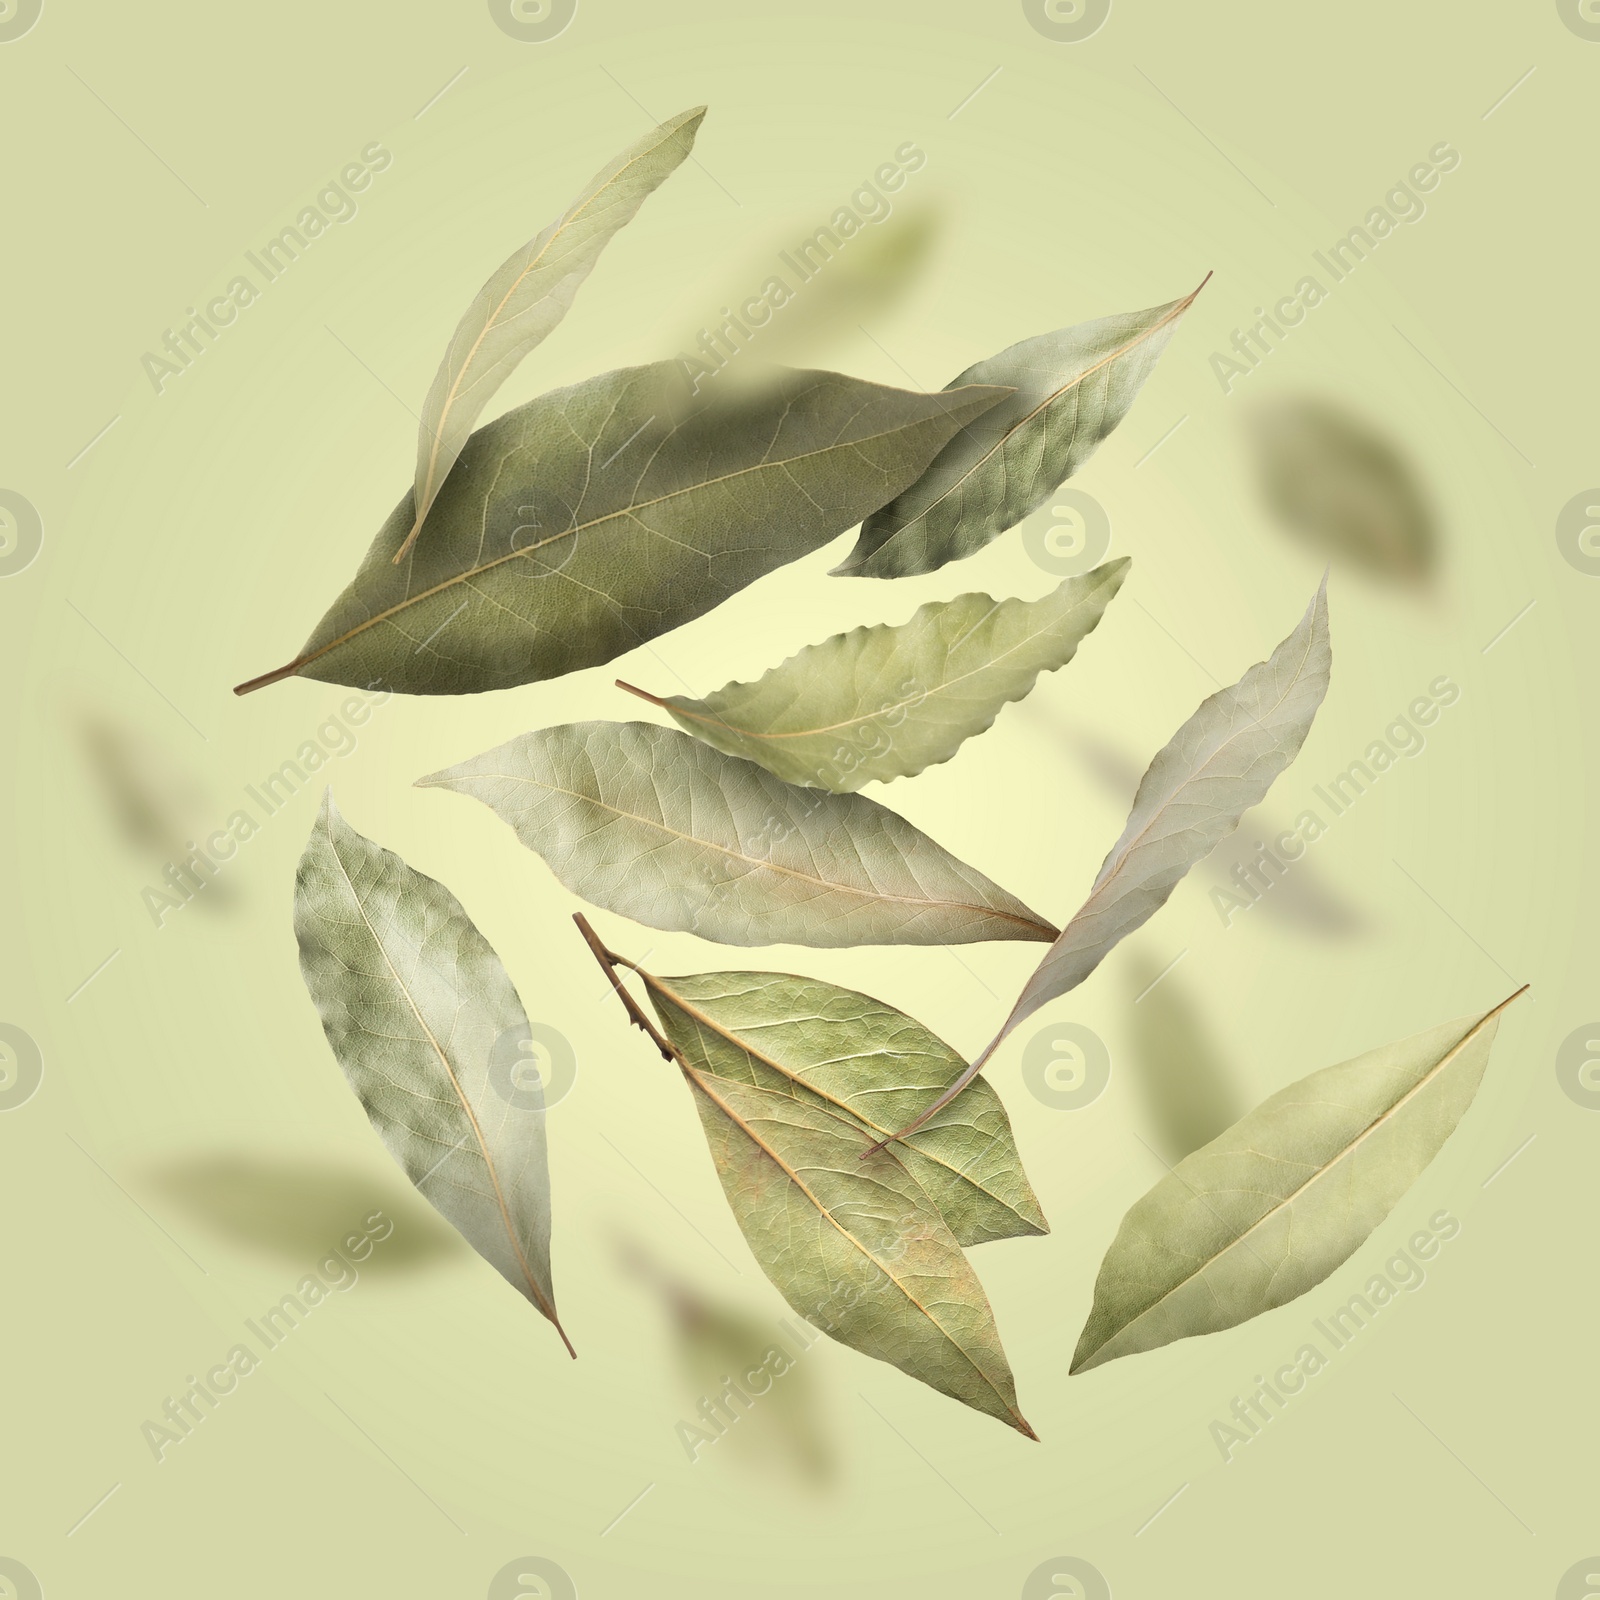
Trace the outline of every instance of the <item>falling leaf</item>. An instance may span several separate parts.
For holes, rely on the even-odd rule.
[[[1326,557],[1358,567],[1376,576],[1416,586],[1430,578],[1438,552],[1434,515],[1412,466],[1393,442],[1366,420],[1323,398],[1277,398],[1259,404],[1248,416],[1258,472],[1268,506],[1285,527]]]
[[[790,782],[845,793],[872,781],[908,776],[951,758],[964,741],[990,727],[1005,704],[1026,697],[1041,672],[1056,670],[1069,662],[1120,587],[1130,563],[1124,558],[1068,580],[1039,601],[995,600],[980,593],[925,605],[905,625],[864,627],[803,650],[753,683],[731,683],[702,700],[677,696],[661,699],[623,683],[622,687],[666,709],[685,730],[730,755],[745,757]]]
[[[817,980],[775,973],[719,972],[677,978],[641,974],[669,1039],[707,1074],[780,1094],[840,1115],[870,1137],[882,1137],[964,1070],[965,1060],[918,1022],[873,998]],[[979,1077],[932,1123],[907,1139],[895,1154],[934,1203],[959,1244],[968,1247],[998,1238],[1048,1233],[1048,1226],[1022,1168],[1008,1117],[991,1084]]]
[[[1140,785],[1123,834],[1104,861],[1088,898],[1052,945],[999,1032],[958,1081],[895,1137],[921,1126],[974,1076],[1008,1035],[1039,1008],[1081,984],[1119,941],[1145,923],[1166,901],[1184,875],[1238,825],[1240,817],[1259,801],[1301,748],[1328,688],[1331,663],[1325,577],[1303,619],[1266,662],[1253,666],[1238,683],[1208,698],[1155,757]]]
[[[634,1019],[681,1070],[693,1096],[716,1169],[732,1211],[759,1265],[795,1312],[829,1335],[1034,1438],[1017,1405],[1015,1386],[983,1288],[936,1206],[890,1150],[861,1163],[859,1123],[811,1100],[719,1076],[687,1036],[683,1047],[668,1041],[647,1021],[616,976],[614,956],[579,922]]]
[[[475,693],[545,679],[604,662],[705,612],[764,574],[821,547],[912,481],[957,430],[1003,398],[1005,390],[987,387],[922,396],[827,372],[788,372],[756,393],[692,395],[676,362],[611,372],[530,401],[475,432],[437,495],[426,538],[399,567],[391,560],[412,524],[410,491],[380,532],[358,573],[293,662],[237,687],[242,694],[293,674],[357,687],[421,694]]]
[[[449,890],[347,826],[328,792],[300,863],[296,886],[295,921],[302,972],[334,1054],[378,1134],[415,1186],[472,1246],[553,1323],[569,1351],[575,1354],[556,1316],[549,1264],[550,1202],[544,1110],[536,1084],[508,1076],[531,1033],[526,1013],[499,959]],[[498,1086],[502,1066],[515,1096]]]
[[[1015,393],[953,439],[922,476],[864,523],[854,552],[835,572],[840,575],[887,578],[926,573],[974,553],[1043,504],[1065,480],[1078,471],[1127,413],[1197,293],[1198,288],[1185,298],[1140,312],[1102,318],[1027,339],[971,367],[951,382],[951,389],[978,382],[1010,385]]]
[[[563,318],[607,243],[635,216],[643,202],[687,158],[707,108],[702,106],[670,119],[624,151],[596,175],[559,218],[511,256],[482,287],[459,323],[424,403],[420,424],[412,527],[392,560],[398,562],[408,553],[481,412],[515,367]]]
[[[647,724],[594,721],[538,730],[417,782],[475,795],[512,827],[525,845],[542,856],[565,886],[591,903],[654,927],[691,932],[733,946],[784,943],[831,947],[867,943],[942,944],[1001,939],[1048,941],[1056,935],[1049,923],[893,812],[864,797],[799,788],[674,730]]]
[[[1436,1155],[1473,1100],[1488,1062],[1499,1016],[1515,995],[1482,1016],[1456,1021],[1313,1073],[1271,1096],[1221,1136],[1183,1160],[1128,1212],[1101,1266],[1091,1313],[1072,1360],[1073,1373],[1188,1337],[1229,1328],[1303,1295],[1351,1257]]]

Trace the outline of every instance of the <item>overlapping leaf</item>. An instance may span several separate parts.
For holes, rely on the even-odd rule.
[[[693,394],[675,362],[605,374],[530,401],[475,432],[436,496],[425,538],[398,567],[392,559],[412,524],[410,490],[382,529],[359,571],[293,662],[239,687],[241,693],[291,675],[406,694],[473,693],[548,678],[604,662],[705,612],[760,576],[821,547],[912,481],[957,430],[1001,399],[1005,390],[984,387],[922,396],[835,374],[785,371],[755,392]]]
[[[486,405],[517,365],[563,318],[609,240],[633,218],[644,201],[688,156],[706,109],[703,105],[669,120],[635,143],[595,175],[559,218],[511,256],[484,285],[463,315],[425,400],[420,419],[413,525],[393,559],[398,561],[410,550],[441,487]]]
[[[754,761],[788,782],[844,793],[873,780],[889,781],[951,758],[964,740],[989,728],[1005,703],[1025,697],[1040,674],[1067,664],[1119,589],[1130,563],[1124,558],[1067,581],[1038,601],[992,600],[988,595],[972,594],[923,606],[905,625],[864,627],[807,648],[752,683],[731,683],[700,701],[680,696],[662,698],[631,690],[667,710],[686,731],[727,753]]]
[[[961,1073],[966,1062],[917,1021],[873,998],[817,980],[774,973],[722,972],[679,977],[642,976],[667,1036],[707,1074],[793,1098],[840,1115],[873,1138],[887,1134]],[[1049,1229],[1021,1166],[1008,1117],[993,1087],[980,1077],[935,1120],[905,1141],[894,1153],[936,1206],[958,1243],[967,1247],[997,1238],[1043,1234]]]
[[[954,439],[918,480],[864,523],[856,547],[837,574],[886,578],[925,573],[975,552],[1044,503],[1059,485],[1079,470],[1127,413],[1199,289],[1184,298],[1139,312],[1102,318],[1027,339],[965,370],[950,387],[989,382],[1011,386],[1015,393]]]
[[[1017,1405],[1015,1386],[984,1290],[937,1209],[893,1154],[883,1151],[869,1163],[860,1163],[860,1132],[856,1123],[791,1095],[717,1077],[686,1052],[683,1066],[723,1190],[757,1261],[794,1311],[831,1336],[1034,1438]]]
[[[334,1053],[375,1129],[412,1182],[469,1243],[552,1322],[571,1351],[557,1319],[550,1273],[550,1198],[544,1112],[536,1083],[512,1082],[510,1073],[531,1035],[527,1015],[497,956],[448,890],[353,830],[342,820],[328,793],[300,863],[296,887],[295,924],[303,975]]]
[[[1259,801],[1301,748],[1328,688],[1331,660],[1325,578],[1302,620],[1266,661],[1251,667],[1237,683],[1208,698],[1155,757],[1139,787],[1125,830],[1106,858],[1087,899],[1051,946],[994,1040],[973,1062],[967,1076],[975,1075],[1009,1033],[1041,1007],[1081,984],[1119,941],[1145,923],[1164,904],[1185,874],[1237,826],[1242,815]],[[900,1134],[920,1126],[963,1086],[960,1079]]]
[[[475,795],[511,825],[525,845],[541,854],[566,886],[593,904],[659,928],[691,931],[722,943],[833,946],[879,943],[935,944],[1004,939],[1049,941],[1056,931],[1037,914],[900,817],[865,797],[799,788],[674,730],[640,723],[589,722],[537,730],[418,782]]]
[[[1481,1016],[1453,1022],[1314,1073],[1271,1096],[1219,1137],[1184,1159],[1127,1213],[1101,1267],[1092,1310],[1073,1357],[1073,1372],[1182,1339],[1235,1325],[1304,1294],[1347,1260],[1390,1211],[1451,1134],[1476,1094],[1506,1002]]]

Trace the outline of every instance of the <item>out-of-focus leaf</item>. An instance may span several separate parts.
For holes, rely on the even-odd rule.
[[[1141,951],[1133,951],[1126,960],[1126,978],[1131,997],[1127,1015],[1128,1054],[1162,1157],[1174,1163],[1215,1137],[1236,1120],[1241,1110],[1231,1074],[1217,1047],[1211,1027],[1180,973],[1169,971]]]
[[[1433,511],[1412,466],[1398,446],[1365,419],[1326,399],[1278,397],[1260,402],[1247,416],[1259,477],[1270,510],[1289,532],[1309,543],[1319,554],[1389,580],[1420,586],[1432,575],[1437,555],[1437,532]]]

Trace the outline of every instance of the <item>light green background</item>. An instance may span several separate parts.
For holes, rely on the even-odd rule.
[[[1555,7],[1204,7],[1122,0],[1087,43],[1050,43],[1014,3],[786,6],[588,0],[554,43],[514,43],[485,8],[46,4],[35,29],[0,48],[6,211],[0,482],[40,508],[43,552],[0,586],[6,881],[1,1019],[31,1032],[46,1060],[39,1092],[0,1119],[5,1284],[0,1552],[31,1567],[47,1594],[480,1596],[513,1557],[558,1561],[584,1596],[1012,1596],[1047,1558],[1092,1561],[1118,1596],[1547,1595],[1595,1549],[1592,1210],[1600,1117],[1560,1091],[1557,1046],[1596,1015],[1594,789],[1600,584],[1558,554],[1557,511],[1595,483],[1593,108],[1600,54]],[[634,712],[604,670],[474,700],[390,702],[331,774],[348,820],[452,886],[505,959],[533,1015],[571,1038],[578,1079],[550,1116],[558,1299],[580,1360],[408,1191],[342,1083],[299,982],[289,918],[293,869],[317,802],[308,788],[238,854],[219,892],[153,926],[139,899],[159,867],[120,839],[83,728],[95,714],[122,727],[207,830],[314,732],[344,692],[297,680],[241,701],[228,688],[293,653],[409,479],[416,407],[458,313],[489,270],[652,119],[710,102],[697,154],[608,253],[568,320],[506,389],[504,402],[677,347],[784,237],[811,231],[907,138],[929,155],[909,190],[941,208],[941,248],[912,295],[818,355],[865,377],[938,386],[969,361],[1043,328],[1170,299],[1216,271],[1127,423],[1076,482],[1106,505],[1133,578],[1078,661],[956,758],[884,798],[1042,910],[1068,915],[1119,829],[1127,799],[1082,760],[1087,735],[1142,763],[1211,688],[1261,657],[1299,617],[1320,567],[1262,513],[1242,445],[1241,408],[1273,387],[1339,393],[1391,431],[1428,480],[1445,532],[1442,583],[1425,602],[1336,570],[1334,689],[1269,810],[1290,816],[1441,672],[1463,689],[1428,741],[1334,827],[1307,867],[1362,914],[1359,938],[1315,937],[1262,906],[1223,929],[1202,867],[1147,930],[1049,1016],[1095,1028],[1116,1063],[1108,1091],[1082,1112],[1049,1109],[1022,1086],[1019,1039],[993,1066],[1055,1233],[978,1253],[1038,1446],[839,1346],[805,1355],[841,1465],[830,1491],[804,1495],[713,1446],[691,1465],[673,1434],[689,1407],[662,1304],[617,1264],[631,1238],[706,1295],[770,1319],[781,1310],[728,1216],[682,1087],[623,1022],[567,920],[574,903],[485,810],[410,781],[533,725]],[[1454,1139],[1359,1256],[1310,1298],[1234,1330],[1067,1379],[1099,1260],[1124,1210],[1160,1174],[1133,1064],[1135,978],[1185,952],[1168,992],[1195,1005],[1244,1103],[1314,1068],[1535,986],[1506,1019],[1484,1089]],[[833,552],[781,572],[619,669],[661,693],[756,673],[804,643],[971,589],[1037,595],[1051,583],[1015,535],[934,576],[887,585],[826,579]],[[976,1049],[1032,966],[1030,949],[723,953],[598,916],[611,942],[667,971],[745,964],[806,971],[867,988]],[[394,153],[352,222],[323,239],[159,398],[138,361],[372,139]],[[158,1465],[139,1428],[375,1205],[397,1222],[352,1292],[334,1297]],[[1227,1465],[1209,1426],[1440,1207],[1462,1223],[1427,1275]],[[1442,139],[1462,161],[1407,226],[1228,397],[1207,359]]]

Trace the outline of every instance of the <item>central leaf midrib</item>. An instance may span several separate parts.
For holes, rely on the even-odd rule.
[[[1387,1124],[1407,1104],[1432,1083],[1511,1002],[1507,1000],[1477,1020],[1454,1046],[1407,1091],[1370,1121],[1354,1138],[1320,1166],[1296,1189],[1278,1201],[1247,1228],[1119,1328],[1088,1354],[1096,1356],[1120,1339],[1174,1295],[1246,1241],[1255,1232],[1290,1206],[1313,1186],[1334,1171],[1376,1131]]]
[[[443,1048],[422,1014],[410,989],[395,968],[383,940],[367,915],[366,908],[339,851],[330,818],[326,829],[330,850],[350,893],[351,899],[398,989],[402,994],[446,1073],[461,1109],[467,1118],[491,1183],[503,1226],[528,1286],[541,1310],[559,1328],[559,1323],[554,1308],[534,1276],[514,1227],[499,1179],[499,1175],[476,1115]]]
[[[883,717],[912,704],[914,700],[908,698],[871,711],[866,711],[829,725],[783,732],[760,732],[729,723],[713,713],[703,715],[686,709],[688,702],[674,702],[674,709],[695,720],[722,728],[728,732],[753,741],[775,741],[818,737]],[[1016,641],[1003,652],[984,661],[969,671],[946,678],[915,702],[919,705],[948,694],[970,679],[998,669],[1012,656],[1060,626],[1098,594],[1086,596],[1059,616]],[[895,631],[892,627],[884,626],[883,632]]]
[[[618,818],[652,828],[674,839],[712,850],[761,870],[769,871],[837,892],[849,894],[871,902],[894,903],[934,909],[952,909],[1005,920],[1039,931],[1050,931],[1046,925],[995,907],[964,902],[896,894],[876,889],[869,890],[802,872],[674,829],[664,822],[621,809],[591,795],[529,777],[499,772],[475,772],[465,776],[472,778],[493,778],[537,788],[553,794],[561,794],[610,813]],[[433,785],[424,779],[418,786],[451,786],[455,783]]]
[[[753,473],[787,469],[794,464],[841,451],[854,450],[947,415],[949,411],[930,411],[927,415],[884,431],[843,442],[835,442],[778,460],[765,459],[716,477],[701,480],[645,501],[622,507],[545,539],[478,564],[448,578],[373,615],[322,646],[296,660],[296,670],[310,664],[369,629],[461,583],[465,583],[508,562],[527,557],[546,546],[623,519],[637,519],[638,514],[686,494],[699,492]],[[964,390],[949,390],[941,394],[961,394]],[[654,532],[640,523],[646,535]],[[965,385],[963,389],[986,386]]]
[[[979,1377],[1000,1402],[1007,1415],[1021,1419],[1021,1414],[976,1359],[873,1252],[868,1246],[841,1223],[770,1144],[764,1140],[705,1081],[703,1074],[679,1061],[699,1090],[708,1097],[750,1141],[753,1145],[773,1162],[838,1233],[900,1291],[910,1305],[928,1321]]]
[[[723,1026],[710,1016],[669,988],[663,980],[645,973],[644,980],[649,987],[658,990],[694,1021],[803,1089],[852,1116],[880,1135],[890,1131],[856,1107],[812,1083]],[[907,1144],[916,1153],[991,1200],[1031,1228],[1033,1224],[1010,1204],[935,1152],[907,1140]]]

